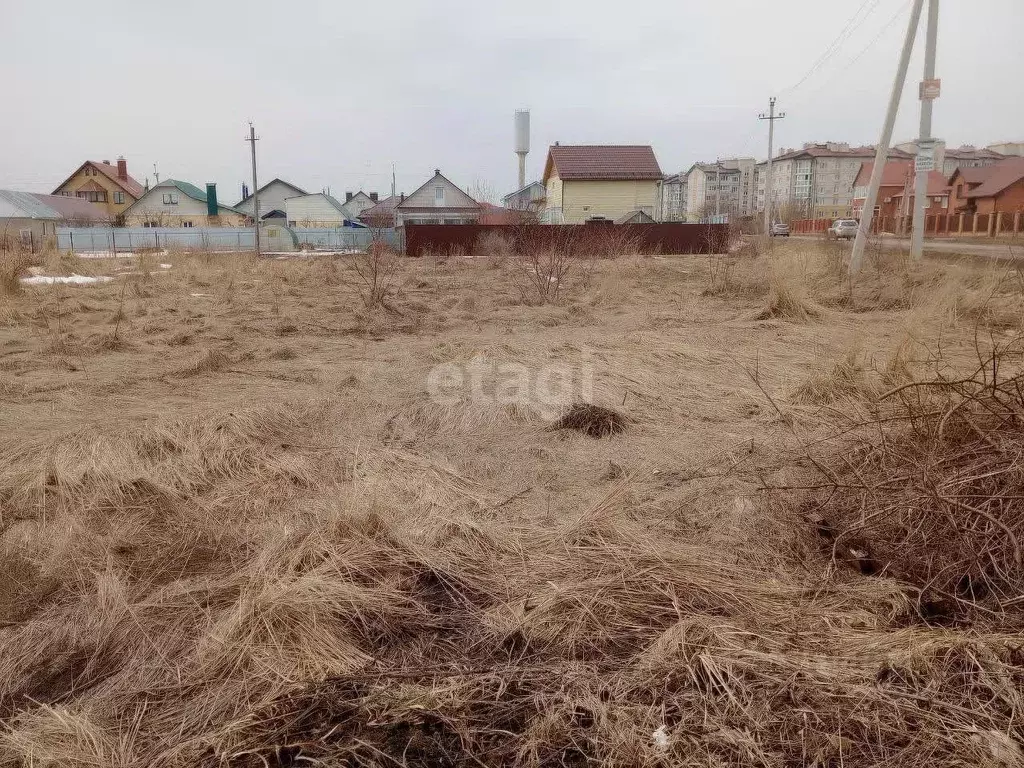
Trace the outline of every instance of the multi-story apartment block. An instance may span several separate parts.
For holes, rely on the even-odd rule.
[[[695,163],[685,175],[685,213],[687,220],[695,221],[714,215],[725,215],[740,216],[751,215],[754,211],[756,196],[756,164],[754,158],[731,158],[709,163]]]
[[[682,172],[667,177],[661,182],[657,220],[666,222],[681,221],[686,221],[687,204],[687,172]]]
[[[829,218],[852,216],[853,185],[862,164],[874,157],[875,150],[873,146],[850,147],[848,143],[828,142],[824,143],[808,143],[798,150],[784,150],[773,160],[771,206],[783,218]],[[755,201],[758,212],[764,211],[767,162],[757,165]],[[889,154],[889,159],[909,159],[911,154],[893,147]]]

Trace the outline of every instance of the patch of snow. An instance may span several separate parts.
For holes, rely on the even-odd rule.
[[[32,275],[32,277],[22,278],[21,282],[28,285],[59,284],[75,284],[80,285],[101,283],[110,281],[114,278],[103,276],[96,277],[79,275],[62,276]]]
[[[165,249],[158,252],[140,253],[129,251],[118,251],[116,254],[110,251],[75,252],[79,258],[87,259],[134,258],[140,256],[154,255],[157,256],[165,256],[169,254]]]
[[[173,265],[168,263],[160,263],[159,266],[162,269],[171,269]]]
[[[652,737],[655,746],[661,751],[666,751],[669,746],[669,736],[665,725],[661,725],[653,732]]]
[[[210,295],[211,294],[199,293],[190,293],[191,298],[192,297],[209,297]]]

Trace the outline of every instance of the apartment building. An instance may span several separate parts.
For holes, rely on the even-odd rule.
[[[695,221],[714,215],[748,216],[754,212],[756,197],[755,158],[729,158],[710,163],[695,163],[686,173],[684,205],[686,220]]]
[[[656,217],[659,221],[670,222],[686,221],[687,172],[682,172],[669,176],[662,180],[658,196],[659,206]]]
[[[873,146],[851,147],[848,143],[826,142],[822,143],[807,143],[799,150],[785,149],[773,160],[771,206],[773,211],[778,211],[781,218],[829,218],[848,217],[852,215],[854,183],[863,163],[874,158],[875,150]],[[767,162],[757,164],[754,197],[757,211],[763,212],[766,198]],[[890,159],[910,159],[912,154],[894,147],[888,154]]]

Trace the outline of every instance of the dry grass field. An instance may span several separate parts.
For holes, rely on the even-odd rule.
[[[1024,760],[1024,579],[1018,538],[1024,535],[1024,397],[1020,389],[1024,288],[1014,270],[968,264],[907,264],[898,254],[874,255],[855,286],[844,280],[840,247],[793,243],[762,255],[747,247],[730,256],[618,257],[564,265],[557,294],[499,247],[480,258],[403,260],[384,264],[374,289],[370,257],[255,259],[249,256],[185,254],[96,261],[51,255],[45,273],[116,276],[102,284],[22,286],[10,256],[0,274],[0,766],[89,766],[1020,766]]]

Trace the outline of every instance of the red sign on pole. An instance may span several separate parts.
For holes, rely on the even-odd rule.
[[[919,96],[921,100],[933,100],[939,97],[941,89],[941,79],[937,78],[933,79],[927,79],[920,82],[919,89]]]

